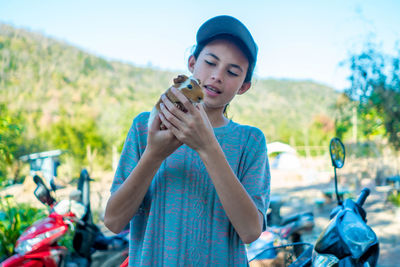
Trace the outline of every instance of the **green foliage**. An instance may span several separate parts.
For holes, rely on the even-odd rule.
[[[79,165],[87,164],[91,161],[104,168],[111,168],[111,147],[116,145],[121,150],[133,118],[141,112],[150,111],[159,97],[171,84],[178,72],[164,71],[148,68],[141,68],[120,62],[108,61],[85,52],[65,43],[0,23],[0,92],[0,99],[11,114],[21,114],[21,125],[20,139],[17,143],[18,151],[14,153],[14,162],[19,155],[54,149],[63,149],[69,151]],[[332,88],[309,81],[269,80],[255,80],[251,89],[245,94],[235,98],[228,113],[236,122],[257,126],[265,133],[268,142],[281,141],[297,146],[310,145],[320,145],[326,142],[328,136],[333,134],[332,126],[332,110],[338,94]]]
[[[51,125],[49,131],[43,134],[51,146],[70,151],[72,156],[79,162],[84,162],[86,158],[86,147],[89,146],[103,155],[107,152],[106,148],[108,144],[107,143],[99,132],[96,123],[92,118],[82,117],[80,119],[72,120],[62,117],[59,121]]]
[[[2,149],[3,154],[10,158],[14,165],[20,155],[59,148],[68,150],[70,154],[80,165],[87,164],[89,160],[88,152],[90,152],[90,162],[111,169],[111,157],[105,158],[111,154],[111,145],[122,147],[127,132],[134,116],[143,111],[150,110],[160,94],[167,88],[175,74],[143,68],[139,68],[118,62],[110,62],[86,53],[64,43],[49,39],[40,35],[0,24],[0,99],[3,104],[1,112],[3,117],[3,108],[7,109],[8,118],[13,119],[11,124],[16,124],[15,114],[21,114],[20,139],[8,138],[0,143],[8,150]],[[2,178],[5,179],[6,166],[2,166]],[[15,144],[18,149],[14,152],[9,149]]]
[[[333,135],[334,137],[335,127],[333,119],[324,114],[320,114],[322,115],[316,115],[314,118],[310,127],[310,131],[312,138],[310,138],[314,141],[310,143],[313,145],[316,146],[322,146],[328,143],[329,143],[330,138],[331,139]]]
[[[16,241],[23,231],[31,225],[36,221],[46,216],[46,212],[45,210],[32,207],[30,204],[20,203],[16,203],[12,197],[0,198],[0,258],[7,257],[11,256],[14,252],[14,248]]]
[[[349,132],[353,127],[353,123],[352,119],[354,118],[354,112],[356,111],[354,102],[350,100],[348,96],[342,92],[337,99],[336,103],[334,103],[334,107],[333,108],[335,112],[334,116],[335,118],[335,136],[341,139],[344,139],[345,134]]]
[[[398,207],[400,207],[400,192],[396,191],[392,192],[388,197],[388,201],[390,201],[394,205]]]
[[[0,103],[0,157],[0,184],[3,184],[7,177],[7,173],[6,171],[7,167],[11,165],[15,157],[18,150],[18,141],[22,131],[22,127],[19,123],[17,118],[11,115],[4,103]]]
[[[387,136],[389,141],[395,148],[400,149],[400,62],[399,58],[400,54],[399,48],[399,55],[387,55],[379,51],[377,47],[372,44],[370,44],[359,54],[353,55],[350,59],[350,67],[351,73],[350,80],[352,83],[351,87],[346,92],[352,100],[357,101],[358,105],[358,112],[360,120],[361,129],[366,137],[370,139],[378,135],[383,135]]]
[[[385,136],[384,117],[383,119],[384,114],[380,113],[376,107],[371,106],[367,108],[367,110],[363,109],[359,110],[358,117],[362,122],[359,127],[363,136],[365,136],[369,139],[374,139],[374,137]]]
[[[67,231],[67,232],[58,243],[61,246],[65,246],[69,252],[74,250],[73,245],[73,240],[75,232],[70,229],[70,231]]]
[[[351,157],[360,158],[378,158],[382,155],[385,148],[380,142],[369,141],[365,141],[365,142],[346,143],[346,154],[353,156]]]

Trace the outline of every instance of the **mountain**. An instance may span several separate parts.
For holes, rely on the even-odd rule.
[[[8,110],[22,116],[26,137],[32,140],[40,136],[43,143],[51,140],[47,138],[53,126],[65,122],[82,125],[89,121],[93,124],[102,141],[108,146],[115,144],[122,144],[133,118],[142,111],[149,111],[160,95],[171,83],[177,72],[135,66],[127,63],[107,60],[66,43],[31,31],[16,28],[6,24],[0,24],[0,102],[6,103]],[[309,134],[313,132],[313,127],[319,127],[322,135],[327,124],[332,124],[333,118],[332,108],[339,94],[330,87],[310,81],[301,81],[264,79],[256,77],[252,87],[246,94],[236,97],[228,111],[229,116],[239,123],[254,125],[261,129],[269,141],[283,141],[302,145],[306,143],[316,144],[325,138],[310,139]]]

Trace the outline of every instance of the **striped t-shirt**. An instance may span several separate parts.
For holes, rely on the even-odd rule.
[[[220,202],[211,179],[197,152],[183,144],[163,162],[155,176],[147,193],[139,209],[130,222],[130,235],[129,266],[248,266],[245,247],[229,220]],[[216,136],[232,169],[258,208],[264,216],[268,207],[270,182],[270,177],[265,138],[262,132],[254,127],[241,125],[231,121],[227,125],[213,129]],[[110,191],[114,193],[134,169],[145,149],[147,141],[147,124],[149,113],[145,112],[140,114],[135,118],[127,136],[112,186]]]

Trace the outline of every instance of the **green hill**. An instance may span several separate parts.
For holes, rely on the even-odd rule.
[[[69,146],[79,146],[79,138],[83,139],[81,145],[89,144],[103,154],[109,152],[112,145],[121,146],[133,118],[142,111],[150,110],[160,95],[170,84],[177,72],[139,67],[126,63],[106,60],[63,42],[29,31],[0,23],[0,102],[5,103],[9,112],[20,118],[24,129],[25,151],[36,149],[64,148],[74,150]],[[338,95],[332,88],[309,81],[276,80],[255,78],[252,89],[245,94],[236,98],[229,109],[229,114],[235,121],[256,126],[263,130],[269,142],[278,140],[302,145],[306,143],[316,145],[326,140],[325,134],[332,136],[332,125],[333,121],[331,108]],[[73,152],[84,158],[87,149],[82,147]],[[72,144],[71,135],[75,135],[77,144]]]

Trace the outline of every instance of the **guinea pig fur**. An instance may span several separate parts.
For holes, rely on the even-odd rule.
[[[174,84],[166,90],[165,94],[168,99],[178,107],[181,111],[187,112],[182,104],[175,96],[171,91],[171,88],[174,87],[182,92],[192,103],[196,104],[201,102],[204,98],[204,94],[200,85],[200,81],[193,77],[189,77],[185,75],[179,75],[173,79]],[[160,110],[160,103],[162,102],[161,97],[151,111],[148,123],[148,128],[150,128],[151,124],[154,120],[155,116],[157,116]],[[166,129],[165,125],[161,123],[160,127],[161,131]]]

